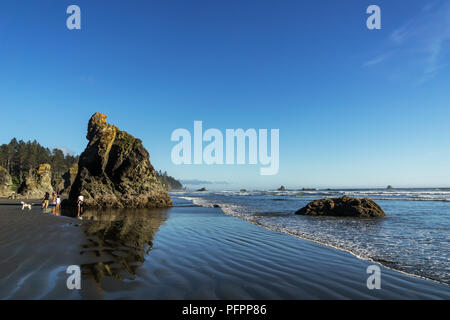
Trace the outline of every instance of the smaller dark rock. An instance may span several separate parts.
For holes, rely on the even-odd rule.
[[[276,190],[278,191],[284,191],[287,189],[282,185],[281,187]]]
[[[207,191],[207,189],[203,187],[203,188],[196,190],[198,192],[203,192]]]
[[[220,205],[216,204],[214,204],[213,207],[216,208],[220,208]]]
[[[353,198],[344,196],[340,198],[331,198],[316,200],[311,202],[306,206],[294,213],[298,215],[317,216],[333,216],[342,217],[346,216],[351,217],[384,217],[385,215],[384,211],[373,200],[366,198]]]

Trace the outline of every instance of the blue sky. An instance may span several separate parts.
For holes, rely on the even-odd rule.
[[[5,0],[0,3],[0,143],[6,143],[13,137],[25,140],[38,140],[42,145],[65,148],[81,154],[87,144],[85,137],[88,118],[97,111],[107,114],[110,122],[142,139],[149,152],[153,166],[183,180],[228,181],[228,185],[211,185],[212,188],[273,188],[282,184],[288,187],[327,187],[450,186],[450,89],[450,2],[444,1],[397,0],[393,1],[330,0],[300,1],[230,0],[113,1],[57,0],[21,1]],[[280,170],[276,176],[259,176],[259,165],[185,165],[177,166],[171,163],[171,150],[176,143],[170,141],[171,132],[179,127],[193,131],[193,120],[201,120],[205,129],[270,128],[280,129]],[[66,8],[73,3],[81,7],[83,29],[71,31],[66,28]],[[372,4],[381,6],[382,30],[368,30],[366,8]]]

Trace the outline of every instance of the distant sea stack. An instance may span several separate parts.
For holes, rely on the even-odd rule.
[[[46,192],[51,194],[53,191],[52,183],[51,164],[42,164],[38,166],[40,167],[28,170],[30,171],[24,175],[24,179],[18,189],[18,193],[24,197],[30,199],[36,199],[43,198]]]
[[[0,196],[5,197],[10,196],[12,193],[12,188],[13,182],[12,184],[12,179],[8,171],[4,168],[0,166]]]
[[[276,190],[278,191],[286,191],[286,190],[285,186],[282,185],[281,187]]]
[[[385,215],[384,211],[372,200],[367,198],[354,198],[345,196],[340,198],[332,198],[316,200],[311,202],[306,206],[294,213],[298,215],[316,216],[357,217],[384,217]]]
[[[152,208],[172,206],[172,200],[158,179],[155,171],[149,160],[149,154],[143,146],[142,141],[106,122],[107,115],[96,113],[91,118],[88,125],[87,138],[89,142],[85,150],[80,156],[77,174],[70,191],[68,200],[64,204],[75,205],[79,195],[84,195],[84,207],[97,208]]]

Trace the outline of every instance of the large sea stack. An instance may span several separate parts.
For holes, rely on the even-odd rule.
[[[353,217],[384,217],[385,215],[384,211],[372,200],[367,198],[354,198],[345,196],[340,198],[333,198],[321,199],[313,201],[303,208],[294,213],[298,215],[317,216],[331,216],[342,217],[346,216]]]
[[[51,168],[50,164],[42,164],[38,168],[30,169],[24,176],[23,181],[19,187],[18,192],[20,194],[26,198],[33,199],[43,198],[44,194],[47,192],[51,194],[53,191],[51,175]]]
[[[96,112],[91,118],[88,125],[87,138],[89,142],[85,150],[80,157],[78,165],[78,172],[69,194],[69,198],[66,204],[75,205],[79,195],[84,195],[84,206],[94,208],[145,208],[168,207],[172,205],[172,201],[167,192],[158,180],[154,169],[149,160],[149,154],[143,146],[142,141],[106,122],[107,116]]]

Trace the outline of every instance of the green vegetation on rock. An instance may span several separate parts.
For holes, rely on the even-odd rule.
[[[106,120],[106,115],[96,113],[89,119],[87,137],[89,143],[80,157],[78,172],[69,194],[69,198],[63,205],[74,206],[79,195],[84,195],[84,206],[94,208],[144,208],[167,207],[172,206],[172,201],[166,190],[158,179],[155,170],[149,161],[149,154],[140,140],[110,124]]]

